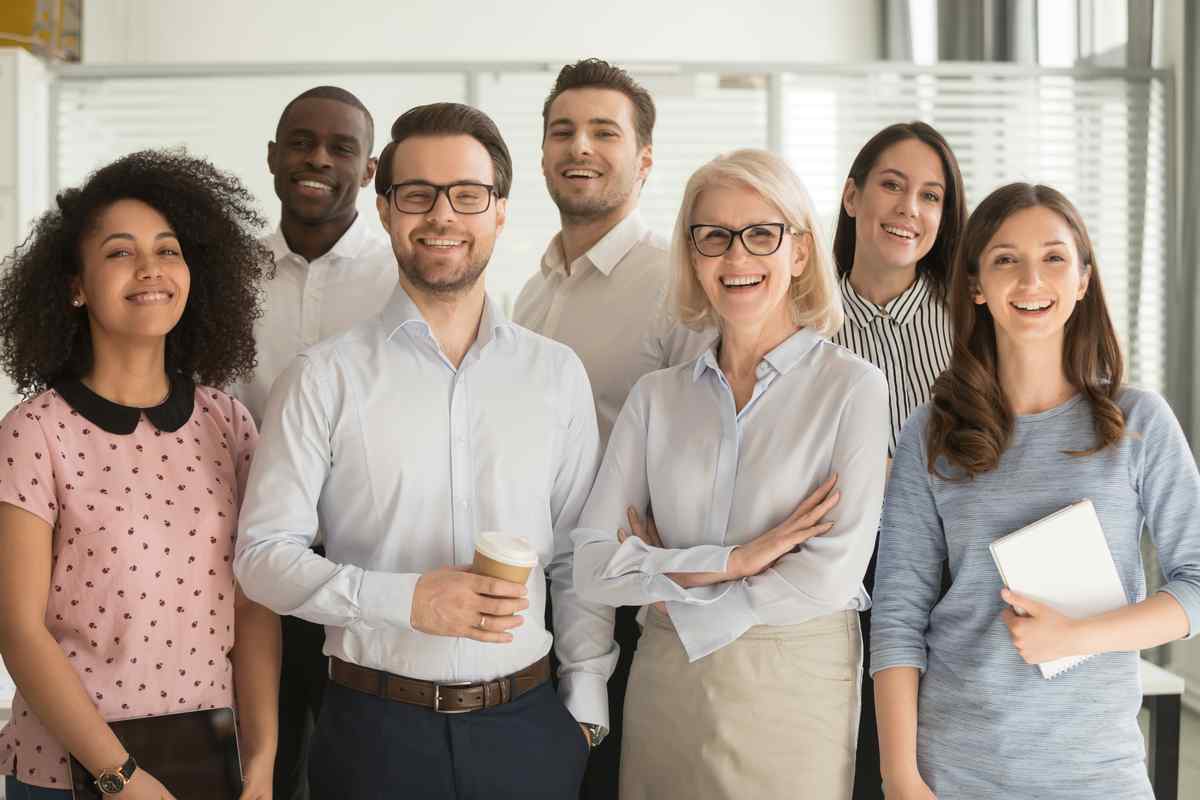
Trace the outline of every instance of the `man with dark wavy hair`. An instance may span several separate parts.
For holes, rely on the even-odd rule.
[[[543,107],[542,167],[548,191],[559,211],[562,226],[544,252],[539,271],[528,280],[515,305],[514,319],[520,324],[570,346],[582,360],[592,384],[602,443],[606,443],[617,415],[634,384],[643,374],[692,359],[711,338],[672,324],[663,309],[668,276],[667,241],[649,230],[638,213],[638,200],[653,165],[653,130],[657,113],[652,96],[623,69],[593,57],[563,67]],[[638,632],[634,608],[617,610],[616,635],[622,655],[609,687],[611,732],[600,732],[585,778],[583,796],[589,800],[616,798],[625,686]]]
[[[358,214],[356,203],[360,190],[370,184],[376,169],[373,117],[353,93],[336,86],[317,86],[293,98],[281,112],[273,140],[267,144],[267,163],[280,204],[280,225],[263,242],[271,251],[276,267],[275,275],[264,283],[264,314],[256,323],[257,364],[252,379],[231,388],[261,425],[271,384],[298,352],[377,313],[397,282],[388,240],[379,233],[374,220]],[[283,617],[283,660],[280,691],[280,735],[275,768],[274,797],[278,800],[306,800],[308,746],[326,685],[327,659],[323,654],[324,630],[319,626],[292,616]]]
[[[599,465],[599,443],[592,397],[584,367],[570,349],[507,321],[481,280],[506,219],[513,163],[493,121],[477,109],[455,102],[412,108],[395,121],[376,176],[377,213],[390,238],[400,283],[377,316],[299,355],[274,387],[242,512],[235,569],[247,593],[269,607],[325,625],[331,677],[316,730],[309,778],[315,798],[568,798],[578,792],[592,734],[608,725],[606,683],[616,658],[609,614],[574,593],[572,534]],[[523,583],[468,572],[476,544],[498,533],[524,537],[540,564]],[[543,626],[548,581],[554,601],[554,636]],[[308,550],[319,526],[324,531],[327,558]],[[552,645],[559,659],[557,693],[550,680]]]

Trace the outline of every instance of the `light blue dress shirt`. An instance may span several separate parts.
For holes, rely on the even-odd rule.
[[[716,344],[691,363],[651,373],[637,382],[618,418],[596,482],[576,530],[575,584],[582,597],[614,606],[668,601],[669,614],[692,662],[734,641],[752,626],[794,624],[840,611],[871,607],[862,581],[874,544],[884,491],[889,425],[887,386],[880,370],[809,330],[800,330],[763,357],[750,401],[737,412],[732,390],[718,364]],[[838,473],[842,500],[828,518],[837,521],[832,531],[812,539],[757,576],[685,590],[665,573],[724,571],[734,546],[748,543],[787,517],[833,472]],[[665,548],[651,547],[634,537],[619,545],[616,529],[626,526],[627,505],[644,513],[651,508]]]
[[[612,639],[613,609],[582,601],[573,590],[571,534],[593,481],[599,457],[597,425],[589,383],[580,361],[568,348],[504,320],[491,299],[486,302],[476,340],[456,370],[446,358],[412,300],[400,286],[378,316],[304,352],[284,371],[271,392],[242,511],[234,568],[247,596],[279,612],[326,625],[325,652],[348,662],[414,678],[442,682],[487,680],[519,671],[548,653],[553,639],[544,626],[546,583],[538,569],[528,579],[530,606],[511,643],[493,644],[421,633],[411,627],[411,602],[419,575],[445,565],[471,563],[476,532],[494,530],[530,538],[551,581],[562,700],[578,720],[607,726],[607,682],[618,653]],[[309,551],[319,528],[325,535],[326,558]]]

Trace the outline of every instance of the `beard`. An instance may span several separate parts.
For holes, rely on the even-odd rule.
[[[547,181],[549,193],[565,222],[576,223],[590,222],[606,217],[623,206],[627,202],[633,191],[633,187],[612,187],[598,195],[588,196],[573,196],[561,191],[551,182]]]
[[[483,252],[476,249],[477,242],[473,242],[469,247],[464,261],[452,267],[436,264],[416,253],[396,254],[397,261],[400,271],[415,288],[431,295],[446,297],[453,297],[469,291],[478,281],[488,264],[492,253],[492,247]]]

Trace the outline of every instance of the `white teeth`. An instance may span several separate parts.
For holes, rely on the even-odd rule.
[[[722,284],[727,287],[735,287],[756,285],[762,282],[764,276],[730,276],[721,278]]]
[[[464,243],[459,240],[437,239],[421,239],[422,243],[427,246],[434,247],[454,247]]]
[[[331,187],[325,184],[314,181],[302,180],[297,183],[302,186],[309,188],[312,188],[324,191],[332,191]]]
[[[135,294],[127,298],[136,303],[150,303],[163,302],[168,300],[172,297],[169,293],[162,291],[149,291]]]
[[[906,239],[916,239],[917,234],[913,232],[897,227],[889,225],[882,225],[883,229],[890,234]]]
[[[1050,301],[1039,301],[1041,302],[1019,303],[1014,302],[1013,305],[1018,308],[1025,311],[1039,311],[1048,308],[1053,303]]]
[[[591,170],[583,170],[576,169],[572,170],[568,170],[564,173],[566,177],[575,177],[594,178],[599,176],[598,172]]]

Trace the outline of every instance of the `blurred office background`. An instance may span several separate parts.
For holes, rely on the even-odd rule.
[[[659,108],[654,169],[641,201],[645,218],[668,233],[688,174],[719,151],[742,146],[767,147],[785,154],[808,185],[832,235],[842,184],[852,156],[872,132],[894,121],[923,118],[945,132],[963,167],[970,206],[999,184],[1018,179],[1054,184],[1081,206],[1099,251],[1100,266],[1127,356],[1130,381],[1166,393],[1194,446],[1200,445],[1200,387],[1196,387],[1200,193],[1200,3],[1178,0],[748,0],[733,4],[612,0],[605,3],[461,0],[352,0],[338,4],[301,0],[4,0],[0,20],[0,182],[0,252],[12,251],[57,192],[118,155],[143,147],[184,146],[242,177],[274,226],[279,211],[264,158],[280,111],[289,98],[318,83],[342,85],[362,98],[375,115],[377,150],[397,114],[417,103],[453,99],[478,105],[497,120],[515,158],[509,221],[488,271],[489,290],[508,308],[559,224],[540,175],[541,105],[561,64],[587,56],[600,56],[629,68],[652,92]],[[1200,711],[1200,646],[1182,642],[1152,656],[1190,681],[1189,705]],[[374,217],[374,193],[361,193],[360,211]],[[12,404],[11,387],[0,377],[0,406]],[[1200,764],[1194,770],[1195,791],[1200,797]]]

